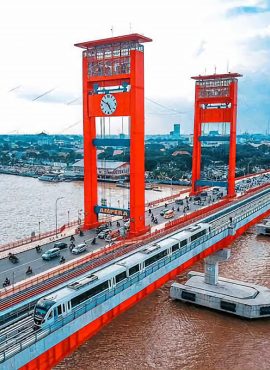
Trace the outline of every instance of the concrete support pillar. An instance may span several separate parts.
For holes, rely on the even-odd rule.
[[[213,254],[206,258],[205,259],[205,283],[212,285],[217,285],[218,281],[218,262],[224,261],[230,258],[230,249],[222,249]]]

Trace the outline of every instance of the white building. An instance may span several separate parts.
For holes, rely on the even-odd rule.
[[[115,161],[111,160],[98,160],[97,163],[97,174],[99,179],[111,179],[115,180],[122,179],[128,176],[129,176],[130,170],[130,166],[128,162]],[[83,174],[84,170],[84,160],[82,159],[72,165],[74,172]]]

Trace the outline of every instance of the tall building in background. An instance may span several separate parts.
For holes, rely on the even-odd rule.
[[[180,124],[174,124],[174,130],[173,133],[174,131],[174,136],[180,137]]]
[[[180,138],[180,124],[174,124],[174,128],[173,131],[170,131],[170,136],[173,136],[175,138]]]

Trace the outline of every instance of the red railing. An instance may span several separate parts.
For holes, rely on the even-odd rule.
[[[0,298],[4,298],[24,290],[36,284],[40,283],[65,272],[74,269],[79,266],[94,259],[102,257],[106,257],[107,254],[118,251],[122,247],[128,244],[127,248],[122,251],[121,250],[119,255],[129,252],[141,246],[147,241],[148,243],[179,229],[179,224],[183,227],[190,223],[190,219],[194,221],[200,220],[201,216],[206,217],[213,213],[218,209],[222,209],[226,207],[229,202],[236,202],[240,199],[246,198],[251,194],[259,191],[263,188],[266,188],[270,184],[263,184],[256,188],[250,189],[250,191],[242,196],[232,200],[226,199],[185,216],[181,217],[180,219],[169,222],[165,225],[165,228],[143,236],[127,240],[123,240],[116,244],[91,253],[90,255],[76,259],[75,261],[71,261],[62,266],[58,266],[52,269],[48,272],[42,273],[39,275],[18,283],[13,286],[9,287],[3,292],[0,293]],[[113,260],[117,255],[108,256],[108,261]],[[69,279],[76,276],[76,273],[69,273]],[[66,277],[63,277],[63,281],[65,281]],[[82,270],[77,273],[82,273]],[[28,298],[24,296],[24,299]]]
[[[150,207],[159,203],[169,201],[174,199],[185,193],[189,192],[191,188],[189,187],[188,187],[184,190],[182,190],[178,193],[174,194],[170,196],[165,197],[160,199],[155,200],[147,203],[146,206]]]
[[[53,230],[49,231],[36,235],[32,237],[25,238],[17,241],[0,246],[0,252],[10,249],[14,248],[37,241],[40,241],[46,238],[57,235],[59,236],[68,228],[78,225],[81,223],[76,220],[69,223],[70,224],[65,224],[56,230]]]
[[[256,176],[257,175],[261,175],[265,174],[270,173],[270,169],[268,170],[256,173],[244,175],[236,178],[236,180],[247,178]]]
[[[45,238],[50,237],[56,235],[56,230],[52,230],[47,232],[39,234],[33,237],[26,238],[0,246],[0,252],[4,251],[24,245],[33,242],[45,239]],[[149,202],[145,206],[150,207],[160,203],[169,201],[174,199],[190,191],[191,187],[186,187],[188,188],[184,189],[177,193],[166,197]],[[57,234],[61,234],[64,230],[73,226],[83,224],[83,220],[79,221],[77,220],[69,223],[70,224],[65,224],[57,230]],[[250,177],[254,177],[256,174],[252,174],[248,174],[250,175],[241,176],[235,179],[237,180]],[[258,176],[263,174],[270,173],[270,170],[266,170],[257,174]],[[109,221],[112,217],[108,216],[110,217],[104,219],[101,223]],[[266,184],[261,185],[263,188]],[[250,188],[247,192],[251,192]]]

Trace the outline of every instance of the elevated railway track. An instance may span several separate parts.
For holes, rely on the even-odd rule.
[[[209,238],[218,235],[229,235],[228,229],[233,227],[234,223],[241,223],[241,220],[257,212],[263,208],[270,209],[270,189],[269,187],[253,194],[248,197],[231,202],[226,207],[222,206],[223,208],[204,216],[200,221],[207,222],[211,225],[211,234]],[[4,361],[11,356],[45,337],[61,326],[64,323],[59,323],[53,328],[41,329],[35,332],[32,327],[33,323],[33,317],[31,313],[27,317],[19,315],[14,323],[8,327],[0,327],[0,361]],[[100,258],[94,263],[89,264],[84,272],[91,270],[95,271],[102,266],[107,266],[119,259],[136,252],[142,246],[150,242],[145,240],[116,251],[119,253],[112,252],[108,255]],[[173,226],[174,230],[166,231],[166,235],[158,235],[156,241],[170,238],[180,228]],[[193,248],[198,247],[199,243],[206,242],[207,238],[205,236],[186,247]],[[26,293],[33,293],[33,291],[21,292],[17,297],[19,302],[23,299],[25,302],[27,296]],[[11,307],[9,298],[5,302],[5,309]],[[45,286],[43,293],[52,287]],[[16,306],[9,310],[10,315],[13,309],[16,311]],[[79,317],[79,312],[72,318]],[[55,280],[54,287],[59,286]],[[80,276],[76,274],[73,279]],[[65,283],[70,279],[62,281]],[[31,297],[38,297],[33,295]]]
[[[4,290],[0,294],[0,309],[3,314],[0,319],[0,323],[6,320],[5,312],[11,307],[15,307],[18,309],[24,306],[27,311],[29,307],[33,307],[35,301],[47,292],[65,285],[69,282],[90,271],[98,267],[109,263],[115,259],[132,252],[141,246],[167,236],[190,223],[191,221],[187,221],[177,225],[172,224],[171,226],[146,238],[137,238],[125,245],[116,245],[97,253],[93,253],[87,257],[80,258],[81,263],[76,262],[75,268],[73,263],[69,263],[65,268],[63,272],[58,272],[53,277],[43,272],[29,287],[27,281],[17,284],[17,286]],[[209,207],[204,208],[200,215],[192,219],[192,222],[196,222],[200,220],[211,223],[213,229],[230,224],[230,218],[235,218],[240,217],[245,210],[254,208],[255,206],[251,201],[256,198],[256,205],[263,203],[266,198],[270,197],[270,184],[263,188],[254,189],[254,194],[237,199],[230,202],[225,201],[221,201],[219,205],[213,209]],[[10,316],[9,310],[6,314]],[[61,270],[61,266],[58,271]]]

